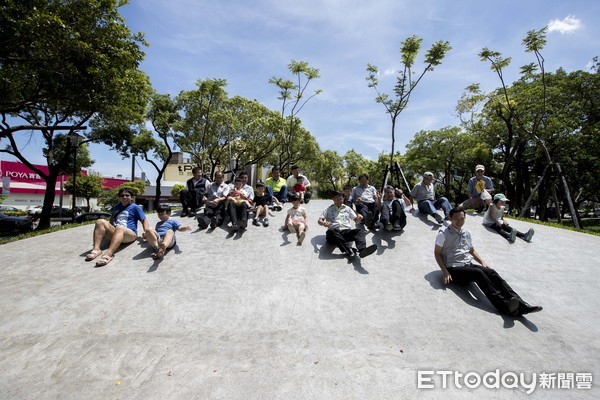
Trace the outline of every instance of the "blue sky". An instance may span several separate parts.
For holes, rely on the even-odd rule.
[[[593,56],[600,56],[600,30],[597,17],[600,13],[600,2],[593,0],[532,0],[510,1],[380,0],[369,1],[339,0],[292,1],[284,0],[219,0],[132,0],[120,10],[132,31],[142,31],[149,43],[141,68],[149,75],[155,91],[176,95],[182,90],[192,90],[197,79],[216,78],[227,79],[227,93],[257,100],[273,110],[279,110],[281,104],[275,87],[267,82],[274,76],[290,77],[286,67],[291,59],[306,61],[322,75],[309,86],[324,91],[309,102],[299,115],[304,125],[317,140],[322,150],[330,149],[342,154],[353,148],[373,160],[382,150],[389,151],[391,123],[382,105],[374,102],[375,93],[365,80],[367,63],[379,66],[381,90],[390,93],[400,64],[400,43],[414,33],[423,39],[422,53],[438,40],[448,40],[452,47],[442,64],[426,76],[411,98],[409,106],[398,119],[397,146],[401,152],[416,132],[458,125],[454,109],[465,88],[472,83],[480,83],[483,90],[492,90],[499,85],[497,77],[477,55],[485,46],[513,59],[505,75],[509,83],[518,79],[519,67],[534,61],[533,55],[524,52],[522,41],[528,30],[550,26],[544,51],[547,71],[554,72],[559,66],[568,71],[589,69]],[[90,148],[96,163],[93,168],[105,175],[130,174],[130,161],[111,155],[105,146],[95,145]],[[150,165],[140,160],[140,166],[152,178],[156,175]],[[413,70],[422,71],[423,61],[420,56]]]

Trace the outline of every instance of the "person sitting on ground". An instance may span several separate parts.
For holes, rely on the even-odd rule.
[[[433,172],[424,172],[422,181],[413,187],[410,193],[411,200],[416,201],[419,212],[433,216],[438,224],[442,224],[444,219],[437,213],[437,209],[442,209],[445,215],[446,219],[448,219],[448,213],[452,207],[446,197],[441,197],[436,200],[435,197],[435,188],[433,182]]]
[[[361,224],[362,218],[361,214],[356,214],[351,208],[343,204],[343,193],[339,191],[335,191],[333,195],[333,204],[324,210],[318,220],[318,224],[327,228],[326,235],[326,241],[331,244],[336,245],[348,258],[354,258],[358,252],[359,257],[363,258],[374,253],[378,247],[374,244],[367,247],[365,238],[367,233],[364,229],[352,228],[351,221]],[[352,248],[352,242],[356,244],[356,248]]]
[[[86,256],[86,261],[90,261],[100,256],[100,259],[96,262],[96,266],[104,266],[111,262],[114,257],[115,252],[121,244],[126,244],[131,243],[137,239],[137,223],[141,221],[145,233],[150,228],[146,217],[141,207],[133,202],[134,191],[129,188],[121,188],[118,192],[119,202],[113,209],[111,217],[109,221],[102,219],[96,220],[93,235],[93,249]],[[103,254],[100,248],[102,241],[104,237],[111,241],[108,248]]]
[[[492,201],[492,197],[491,195],[494,190],[493,182],[490,178],[484,175],[485,171],[485,167],[482,165],[477,165],[475,169],[475,176],[469,179],[467,191],[469,199],[459,205],[465,209],[476,209],[477,213],[479,213],[488,207]]]
[[[305,175],[300,174],[300,167],[294,164],[291,168],[291,175],[287,179],[287,186],[289,191],[288,194],[288,200],[292,194],[297,194],[293,188],[297,183],[299,175],[303,177],[303,182],[305,190],[304,197],[304,203],[307,204],[311,198],[312,194],[310,190],[311,183]]]
[[[258,182],[256,185],[256,190],[253,202],[255,209],[253,223],[256,226],[261,226],[259,221],[261,217],[263,218],[262,223],[264,227],[269,226],[269,221],[268,217],[269,205],[272,200],[272,196],[265,192],[266,188],[264,182]]]
[[[282,204],[286,201],[288,193],[287,181],[280,174],[281,172],[279,167],[273,167],[271,172],[271,176],[265,180],[266,192],[272,196],[272,203],[269,205],[273,206],[274,210],[278,211],[282,211]]]
[[[248,210],[252,205],[251,201],[248,197],[247,192],[243,188],[244,183],[243,177],[239,176],[234,179],[234,186],[230,190],[227,196],[227,206],[231,221],[232,231],[237,232],[240,228],[245,230],[247,226]]]
[[[354,204],[352,201],[351,197],[352,191],[352,187],[348,185],[346,185],[343,189],[343,193],[344,197],[343,204],[347,205],[349,207],[354,209]]]
[[[199,208],[203,205],[206,199],[205,195],[210,183],[207,179],[203,177],[202,170],[198,167],[194,167],[192,170],[193,177],[186,181],[186,188],[181,191],[180,195],[180,199],[182,206],[182,212],[181,216],[184,217],[190,215],[195,214]]]
[[[400,188],[395,188],[395,197],[404,203],[405,208],[411,206],[411,211],[414,211],[414,206],[410,200],[404,193]]]
[[[375,229],[378,221],[378,211],[377,204],[380,199],[380,195],[377,191],[375,187],[369,184],[369,177],[365,172],[358,177],[359,184],[353,188],[350,198],[353,202],[356,208],[356,212],[361,215],[362,215],[364,224],[367,229]]]
[[[198,224],[200,229],[205,229],[208,227],[207,218],[210,222],[210,227],[214,230],[217,226],[221,226],[225,216],[225,207],[224,207],[230,188],[224,181],[224,177],[222,171],[217,171],[214,176],[214,181],[209,187],[206,193],[206,199],[204,211],[204,216],[197,215]]]
[[[406,214],[404,210],[406,206],[401,190],[400,193],[400,197],[396,197],[396,191],[393,186],[387,185],[384,190],[383,198],[379,197],[378,202],[378,207],[380,214],[380,221],[383,225],[386,231],[401,231],[406,226],[407,220]]]
[[[300,203],[305,203],[304,199],[306,191],[306,187],[304,184],[304,179],[302,176],[298,176],[297,181],[298,182],[294,185],[293,190],[296,196],[300,197]]]
[[[307,214],[305,208],[300,206],[300,197],[294,194],[291,198],[292,207],[288,210],[286,218],[285,223],[290,233],[296,233],[297,237],[297,245],[301,246],[305,238],[305,232],[308,228],[308,219]]]
[[[175,231],[187,231],[192,229],[190,225],[184,226],[177,220],[171,219],[171,207],[167,205],[161,205],[156,209],[159,220],[156,225],[155,229],[150,228],[145,232],[146,239],[154,250],[151,256],[155,259],[162,258],[167,250],[172,248],[176,243]]]
[[[542,306],[532,306],[525,302],[521,298],[496,271],[487,264],[473,247],[471,233],[463,228],[466,216],[464,209],[457,207],[450,210],[450,225],[440,230],[436,238],[434,254],[437,263],[443,274],[442,280],[445,285],[453,282],[463,286],[474,281],[481,290],[500,313],[511,316],[518,316],[529,313],[537,312],[542,310]],[[473,263],[474,259],[478,264]]]
[[[505,212],[505,203],[509,201],[502,193],[494,195],[493,202],[484,215],[482,224],[493,229],[505,238],[511,243],[515,242],[517,236],[529,242],[535,233],[534,229],[530,228],[527,233],[520,232],[516,229],[510,226],[504,217]]]

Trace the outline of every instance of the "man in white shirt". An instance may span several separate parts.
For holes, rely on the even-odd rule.
[[[291,171],[292,175],[287,178],[288,200],[290,199],[293,194],[298,194],[294,191],[294,187],[298,182],[298,177],[301,176],[303,177],[303,185],[305,186],[306,190],[304,194],[304,203],[308,203],[312,195],[309,190],[311,183],[305,175],[300,174],[300,170],[299,166],[295,165],[291,167]]]
[[[437,209],[442,209],[447,220],[448,214],[452,207],[449,202],[444,196],[436,200],[435,197],[435,188],[433,182],[433,172],[425,172],[423,175],[423,180],[418,184],[414,186],[410,193],[411,200],[416,201],[417,203],[418,210],[422,213],[433,216],[438,224],[442,224],[444,219],[437,213]]]

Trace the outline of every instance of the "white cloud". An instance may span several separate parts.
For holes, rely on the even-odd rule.
[[[551,21],[548,25],[548,31],[550,32],[557,31],[561,33],[569,33],[578,30],[583,26],[580,20],[572,16],[568,16],[562,20],[555,19]]]

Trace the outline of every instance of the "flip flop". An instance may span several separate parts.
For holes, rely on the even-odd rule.
[[[102,251],[100,250],[94,250],[94,249],[89,253],[87,254],[85,260],[87,261],[91,261],[96,258],[102,254]]]
[[[96,266],[104,266],[111,262],[114,257],[115,256],[110,256],[106,254],[103,254],[100,259],[96,262]]]

